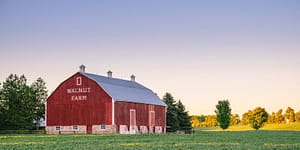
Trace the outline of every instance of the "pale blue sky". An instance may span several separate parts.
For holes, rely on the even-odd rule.
[[[87,72],[105,75],[108,70],[112,70],[114,77],[128,79],[131,74],[136,74],[136,80],[150,88],[161,97],[166,92],[171,92],[176,99],[181,99],[191,114],[213,114],[218,100],[223,99],[229,99],[234,113],[242,113],[257,106],[264,107],[270,112],[290,106],[300,111],[300,0],[255,0],[247,1],[233,0],[223,1],[209,0],[205,1],[197,0],[186,1],[180,0],[158,0],[144,1],[138,0],[100,1],[92,0],[82,1],[60,0],[49,1],[31,0],[0,0],[0,82],[4,81],[10,73],[25,74],[30,83],[41,76],[46,82],[50,92],[54,90],[58,84],[77,71],[79,65],[85,64]]]

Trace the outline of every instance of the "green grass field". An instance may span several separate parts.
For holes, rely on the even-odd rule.
[[[240,131],[236,128],[235,130],[227,131],[218,130],[218,131],[205,130],[197,129],[194,134],[175,134],[157,135],[153,134],[133,135],[122,135],[118,134],[108,135],[54,135],[34,134],[24,135],[26,134],[16,135],[0,135],[0,149],[75,149],[146,149],[144,150],[153,149],[184,149],[182,150],[191,149],[250,149],[254,150],[259,149],[300,149],[300,131],[295,131],[263,130],[248,130]]]

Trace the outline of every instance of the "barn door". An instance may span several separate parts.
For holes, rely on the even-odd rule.
[[[155,112],[153,111],[149,111],[149,132],[152,133],[154,132],[155,120]]]
[[[136,113],[135,109],[130,109],[130,132],[131,134],[135,134],[136,132]]]

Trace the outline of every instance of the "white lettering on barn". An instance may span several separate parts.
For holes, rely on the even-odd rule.
[[[76,101],[87,100],[87,96],[85,95],[81,95],[77,96],[71,96],[71,100],[74,101]]]
[[[85,88],[71,88],[67,89],[67,93],[70,94],[72,94],[83,93],[81,94],[86,93],[90,93],[91,89],[92,88],[87,87]],[[71,98],[72,101],[86,101],[87,99],[87,95],[72,95]]]
[[[90,88],[89,87],[87,88],[73,88],[67,89],[67,93],[89,93],[90,92]]]

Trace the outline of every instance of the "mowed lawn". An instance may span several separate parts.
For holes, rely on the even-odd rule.
[[[146,149],[184,149],[182,150],[191,149],[250,149],[254,150],[259,149],[300,149],[300,131],[267,131],[263,130],[255,131],[256,130],[248,131],[198,131],[193,134],[176,134],[156,135],[152,134],[136,135],[122,135],[118,134],[108,135],[46,135],[42,134],[38,135],[30,134],[32,135],[0,135],[0,149],[73,149]]]

